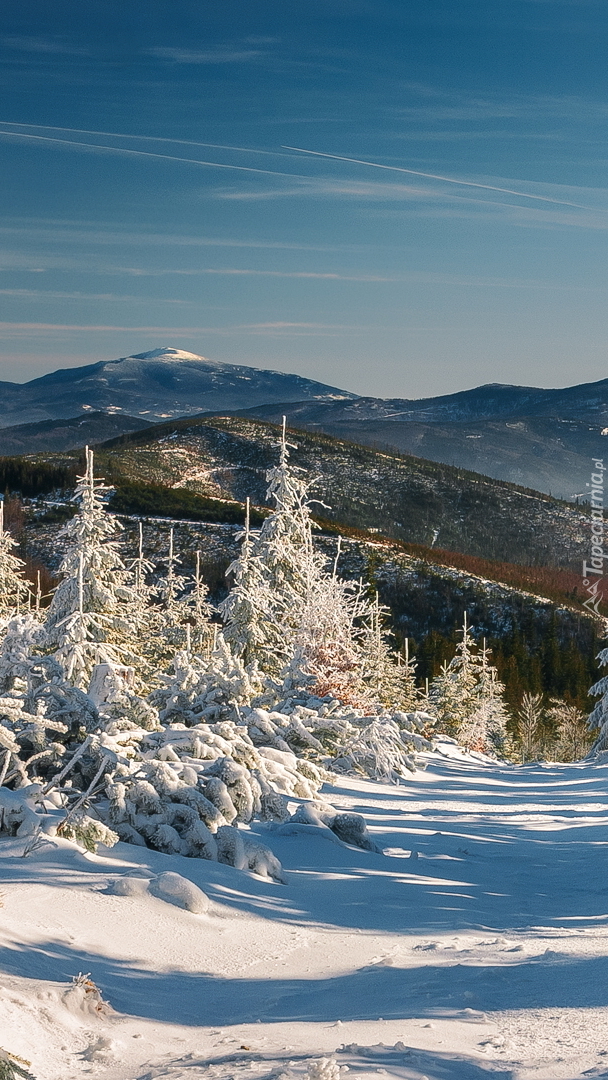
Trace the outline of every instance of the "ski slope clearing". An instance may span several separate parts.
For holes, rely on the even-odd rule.
[[[448,743],[426,756],[429,767],[396,787],[346,777],[326,792],[334,807],[363,814],[379,852],[351,848],[328,829],[307,824],[253,825],[242,832],[270,847],[284,865],[285,885],[214,862],[168,855],[122,843],[93,855],[80,853],[72,843],[54,838],[23,857],[24,839],[0,841],[0,878],[3,900],[0,922],[0,1047],[28,1060],[37,1080],[68,1080],[85,1075],[107,1080],[282,1078],[286,1080],[337,1080],[344,1065],[357,1080],[381,1075],[408,1080],[480,1080],[493,1075],[519,1080],[567,1080],[608,1077],[608,862],[608,766],[586,764],[511,766],[461,753]],[[89,972],[108,1007],[85,980],[71,980]]]

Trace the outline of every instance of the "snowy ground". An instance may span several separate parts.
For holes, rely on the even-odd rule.
[[[22,858],[23,841],[0,841],[0,886],[5,899],[0,915],[0,1046],[27,1059],[39,1080],[66,1080],[87,1075],[105,1080],[142,1080],[155,1077],[228,1080],[305,1077],[311,1059],[332,1054],[357,1080],[381,1074],[411,1080],[481,1080],[491,1074],[519,1080],[571,1080],[608,1075],[608,767],[583,765],[512,767],[432,754],[427,768],[398,788],[349,779],[324,794],[334,805],[363,813],[384,855],[356,850],[309,826],[289,836],[258,825],[255,830],[283,861],[288,883],[282,886],[218,864],[169,856],[121,844],[101,856],[84,856],[60,841]],[[213,902],[208,914],[196,915],[149,895],[122,898],[107,891],[117,876],[142,870],[175,870],[202,887]],[[67,989],[78,972],[90,973],[115,1011],[104,1015],[87,1011],[83,996]]]

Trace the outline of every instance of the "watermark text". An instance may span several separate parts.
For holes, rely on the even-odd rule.
[[[590,490],[591,524],[591,542],[589,559],[583,560],[583,585],[588,596],[583,606],[596,614],[600,615],[599,606],[603,599],[602,589],[604,574],[604,564],[608,556],[608,552],[604,553],[604,493],[605,489],[604,476],[606,468],[602,459],[592,459],[593,470],[591,474],[591,482],[586,485]]]

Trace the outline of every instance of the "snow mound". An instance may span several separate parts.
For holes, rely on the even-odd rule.
[[[148,878],[131,875],[126,875],[119,878],[110,885],[108,891],[112,895],[130,897],[138,897],[142,896],[148,892],[149,882]]]
[[[288,835],[290,825],[298,825],[329,830],[345,844],[375,852],[381,851],[370,837],[364,818],[360,814],[352,812],[345,813],[337,811],[326,803],[318,801],[300,805],[281,831]]]
[[[167,871],[160,874],[147,877],[136,875],[125,875],[118,878],[109,886],[108,893],[112,895],[134,898],[140,898],[148,894],[195,914],[204,914],[209,910],[210,901],[206,894],[195,884],[178,873],[171,871]]]
[[[205,893],[192,882],[175,872],[167,871],[150,880],[148,888],[152,895],[182,908],[194,914],[205,914],[209,908],[209,900]]]
[[[244,852],[247,866],[251,871],[259,876],[271,879],[281,884],[286,883],[281,864],[274,854],[265,846],[248,838],[244,838]]]
[[[369,835],[364,818],[360,814],[352,813],[337,813],[330,827],[335,834],[346,843],[370,851],[380,851]]]

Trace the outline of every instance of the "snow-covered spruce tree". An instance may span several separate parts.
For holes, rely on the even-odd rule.
[[[396,783],[409,772],[414,772],[417,766],[416,751],[430,748],[430,744],[420,733],[415,722],[416,718],[397,711],[393,716],[388,713],[373,718],[362,727],[353,738],[346,743],[342,751],[342,762],[347,762],[357,771],[362,771],[372,778],[387,782]]]
[[[128,569],[132,577],[132,605],[133,617],[140,635],[149,637],[150,633],[149,613],[156,596],[156,591],[148,582],[148,578],[154,570],[154,564],[144,555],[143,530],[143,524],[140,520],[138,524],[138,543],[137,556],[128,565]]]
[[[4,633],[0,639],[0,693],[12,692],[26,676],[32,663],[36,662],[34,656],[44,644],[44,628],[32,612],[12,616],[4,626]]]
[[[248,664],[255,660],[273,683],[280,699],[298,686],[307,688],[317,696],[330,693],[344,701],[370,702],[372,695],[364,680],[366,627],[374,618],[362,585],[341,580],[336,574],[337,556],[331,571],[327,570],[325,558],[313,548],[310,490],[311,486],[290,463],[284,423],[278,465],[268,472],[268,496],[274,503],[273,512],[265,519],[258,536],[252,539],[247,522],[244,533],[241,555],[229,568],[234,578],[234,588],[220,607],[225,623],[224,637],[234,653]]]
[[[469,749],[486,753],[505,752],[508,743],[507,724],[509,717],[504,699],[505,686],[499,681],[496,668],[489,662],[489,652],[484,641],[483,647],[479,655],[478,681],[471,694],[465,716],[458,727],[458,741]]]
[[[177,574],[175,568],[181,561],[175,553],[173,528],[170,528],[168,555],[166,559],[167,574],[151,592],[161,601],[149,603],[144,613],[144,629],[140,652],[159,670],[166,670],[171,664],[176,653],[185,649],[198,655],[209,657],[213,650],[216,631],[211,619],[215,610],[207,598],[208,590],[202,578],[200,564],[200,551],[196,552],[194,576]],[[157,681],[152,673],[152,682]]]
[[[444,664],[440,673],[431,682],[428,695],[431,710],[437,718],[438,730],[457,738],[463,724],[473,712],[478,703],[475,697],[475,690],[478,684],[481,662],[476,650],[477,647],[467,624],[467,617],[465,613],[462,631],[462,639],[456,647],[456,654],[448,664]]]
[[[65,526],[59,535],[67,541],[67,551],[60,567],[63,578],[49,606],[45,627],[48,646],[63,666],[69,682],[82,688],[87,686],[93,666],[100,663],[119,664],[132,661],[136,658],[130,643],[137,635],[136,604],[130,576],[120,557],[116,537],[121,527],[114,517],[106,513],[101,496],[108,489],[94,476],[94,453],[86,447],[86,474],[79,476],[74,499],[78,505],[78,512]]]
[[[162,606],[168,627],[179,623],[178,610],[178,598],[183,588],[183,583],[177,579],[176,568],[182,561],[176,554],[174,547],[174,530],[172,525],[169,531],[169,544],[167,557],[161,561],[166,563],[166,574],[160,579],[156,590],[162,601]]]
[[[290,656],[289,642],[300,623],[303,603],[310,588],[310,571],[314,562],[321,569],[324,561],[314,554],[309,493],[312,483],[298,475],[300,471],[289,463],[289,445],[286,440],[284,419],[282,439],[279,445],[279,464],[267,472],[268,487],[267,496],[274,504],[274,510],[264,521],[258,535],[252,540],[246,526],[241,555],[228,570],[235,578],[235,587],[219,608],[225,622],[224,637],[235,653],[243,658],[246,664],[255,659],[265,671],[276,676]]]
[[[598,731],[590,751],[591,756],[608,751],[608,675],[603,675],[587,692],[592,696],[599,696],[601,700],[597,701],[588,718],[588,726],[591,732]],[[608,647],[598,653],[597,659],[601,667],[608,667]]]
[[[364,679],[373,698],[382,705],[395,707],[406,712],[414,712],[422,709],[424,704],[422,696],[415,682],[416,658],[409,655],[409,642],[406,638],[404,657],[394,651],[391,647],[386,623],[389,610],[380,604],[377,591],[374,600],[369,607],[369,614],[365,622],[365,632],[362,645],[364,656]]]
[[[546,718],[552,730],[553,737],[552,754],[560,761],[577,761],[588,752],[592,741],[588,729],[585,714],[574,705],[563,700],[554,698],[550,702],[549,707],[546,711]]]
[[[337,555],[330,574],[325,569],[323,560],[309,548],[302,555],[301,571],[304,588],[299,607],[298,622],[286,638],[290,648],[289,661],[282,673],[283,682],[281,693],[298,686],[306,686],[318,697],[329,695],[351,704],[370,705],[374,699],[373,690],[364,682],[366,653],[364,647],[371,616],[370,605],[361,582],[345,582],[337,576]]]
[[[181,607],[184,621],[184,625],[187,629],[187,639],[186,643],[188,650],[200,655],[209,657],[213,650],[217,632],[217,625],[213,625],[211,620],[215,610],[208,598],[208,588],[203,580],[201,570],[201,551],[197,550],[195,556],[195,572],[190,584],[181,599]]]
[[[523,695],[520,707],[517,713],[517,731],[520,748],[522,764],[534,758],[537,754],[540,746],[541,728],[544,712],[543,699],[542,694],[533,694],[526,691]]]
[[[4,503],[0,498],[0,692],[9,692],[14,688],[16,680],[22,679],[27,672],[30,655],[42,642],[42,628],[38,619],[39,601],[39,587],[36,595],[36,614],[26,608],[31,605],[32,595],[29,584],[24,577],[25,563],[13,553],[16,543],[4,526]]]
[[[176,567],[182,562],[175,552],[174,541],[174,531],[172,526],[169,532],[169,542],[167,556],[159,561],[167,569],[155,586],[139,583],[137,607],[140,620],[141,643],[140,650],[146,661],[147,675],[153,678],[155,670],[164,670],[169,666],[177,650],[183,648],[185,641],[185,631],[182,626],[182,615],[179,601],[184,585],[182,577],[176,573]],[[141,545],[134,576],[141,578],[140,563]],[[145,560],[146,574],[154,568]]]
[[[277,645],[281,642],[280,623],[282,614],[277,599],[272,592],[269,574],[260,555],[254,552],[254,545],[250,531],[250,498],[246,502],[246,517],[244,531],[236,536],[241,540],[240,556],[229,565],[226,575],[232,578],[233,585],[226,599],[219,604],[219,611],[225,624],[223,635],[232,652],[246,664],[267,656],[272,645]]]
[[[26,603],[30,594],[30,587],[24,576],[25,563],[13,552],[18,545],[4,525],[4,500],[0,497],[0,620],[4,620],[18,614]]]

